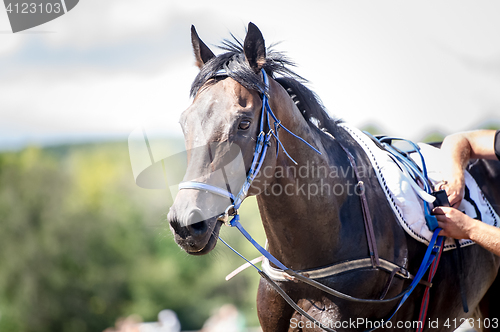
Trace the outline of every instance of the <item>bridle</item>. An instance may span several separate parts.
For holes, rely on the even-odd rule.
[[[272,137],[274,137],[278,143],[277,150],[281,147],[286,155],[296,164],[298,163],[289,155],[279,138],[279,129],[282,128],[295,137],[303,142],[316,152],[321,155],[321,152],[319,151],[306,141],[292,132],[281,123],[277,118],[270,106],[268,97],[269,81],[266,72],[262,69],[261,71],[265,85],[265,90],[261,91],[262,103],[262,108],[260,116],[260,122],[259,133],[257,137],[255,150],[253,156],[251,166],[247,174],[245,181],[237,195],[235,196],[228,190],[204,183],[195,181],[188,181],[179,183],[179,189],[195,189],[202,190],[230,199],[231,203],[219,218],[225,224],[229,226],[234,226],[228,221],[230,216],[238,216],[237,212],[244,199],[247,197],[249,189],[253,181],[259,172],[264,162],[270,143]],[[213,76],[227,76],[226,70],[220,70]],[[271,117],[274,121],[274,129],[271,128]],[[266,121],[269,129],[265,134],[265,125]]]
[[[260,130],[258,135],[251,165],[241,189],[236,196],[229,191],[206,183],[191,181],[181,182],[178,189],[194,189],[204,191],[230,199],[231,203],[217,219],[228,226],[237,228],[241,233],[268,261],[273,263],[282,273],[292,278],[308,284],[336,297],[352,302],[378,304],[392,302],[396,300],[400,300],[396,309],[386,321],[391,319],[410,295],[431,265],[440,255],[443,245],[443,237],[438,235],[440,228],[436,228],[418,271],[414,277],[404,268],[382,259],[378,256],[372,222],[366,198],[364,185],[362,181],[354,158],[348,150],[337,139],[338,143],[346,154],[354,171],[360,192],[361,205],[370,255],[370,260],[362,259],[354,261],[350,269],[345,269],[341,272],[351,271],[360,268],[371,267],[391,273],[391,278],[395,275],[408,279],[413,279],[410,285],[399,294],[391,298],[385,299],[362,299],[351,296],[326,286],[299,272],[288,268],[254,240],[241,224],[238,209],[248,194],[248,190],[263,165],[272,137],[276,138],[277,150],[281,147],[286,155],[296,164],[295,160],[288,154],[285,148],[281,143],[278,132],[281,128],[310,147],[320,155],[320,151],[285,127],[273,112],[269,104],[269,81],[266,72],[262,68],[261,72],[266,89],[260,91],[262,99],[262,109],[260,117]],[[260,275],[299,313],[319,326],[325,331],[334,332],[336,331],[316,320],[295,303],[282,288],[278,286],[268,274],[256,266],[219,237],[219,240],[257,270]],[[213,76],[229,76],[225,71],[221,70]],[[265,134],[265,124],[266,120],[269,130]],[[274,119],[274,130],[271,126],[270,119]],[[390,284],[388,284],[384,294],[386,293]],[[341,265],[339,263],[332,266]]]

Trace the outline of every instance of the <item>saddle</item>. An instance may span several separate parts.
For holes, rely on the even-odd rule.
[[[432,190],[436,184],[443,180],[438,161],[440,156],[440,150],[430,145],[422,144],[416,145],[410,142],[411,149],[402,150],[393,144],[393,138],[382,136],[375,137],[367,133],[362,133],[355,128],[344,125],[344,127],[363,148],[369,156],[378,178],[392,207],[398,217],[398,221],[411,236],[424,243],[427,238],[438,226],[436,218],[430,215],[430,203],[433,207],[440,206],[450,206],[445,190],[437,191]],[[466,182],[464,199],[458,208],[471,217],[497,227],[499,218],[470,174],[466,171],[465,178]],[[459,275],[459,287],[464,312],[468,312],[468,306],[464,281],[464,259],[461,247],[475,243],[469,240],[459,240],[447,238],[443,250],[448,250],[456,248],[454,259]],[[387,157],[399,167],[399,172],[384,172],[385,168],[393,170]],[[412,190],[404,190],[403,184],[408,181]],[[419,197],[420,210],[415,201],[416,193]],[[428,287],[424,296],[423,304],[428,297]],[[425,311],[421,310],[420,317],[425,317]],[[386,179],[396,177],[396,182]],[[424,155],[429,158],[424,162]],[[428,197],[427,192],[434,197]],[[370,141],[375,147],[371,146]],[[421,221],[425,220],[425,224]]]
[[[376,176],[399,223],[408,234],[418,241],[427,245],[432,237],[432,231],[436,226],[429,223],[425,213],[425,202],[430,203],[430,209],[435,206],[447,204],[442,192],[432,195],[424,191],[426,185],[432,188],[438,183],[443,181],[442,156],[441,150],[428,144],[419,143],[408,150],[403,150],[391,144],[394,139],[386,138],[381,140],[363,132],[343,122],[342,126],[364,150],[370,160]],[[500,218],[483,194],[473,177],[466,171],[464,175],[465,179],[465,196],[458,209],[471,217],[496,227],[500,226]],[[444,247],[445,251],[457,248],[457,243],[451,238],[446,238]],[[474,244],[472,240],[458,240],[461,247]],[[406,158],[407,162],[403,161],[396,157],[395,153]],[[415,174],[422,174],[425,168],[426,178]]]

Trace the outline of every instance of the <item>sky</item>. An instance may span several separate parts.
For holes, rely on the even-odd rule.
[[[125,138],[140,125],[158,125],[170,135],[182,135],[178,121],[180,113],[190,105],[189,87],[197,72],[190,42],[190,26],[194,23],[200,36],[216,54],[222,52],[215,47],[232,33],[243,39],[248,21],[260,27],[267,44],[281,42],[277,47],[297,63],[296,72],[310,81],[308,86],[317,93],[331,114],[359,127],[374,124],[387,134],[417,140],[434,130],[444,134],[477,128],[489,121],[500,123],[500,25],[500,1],[294,1],[280,2],[276,1],[122,0],[81,0],[74,9],[57,19],[26,31],[12,34],[5,9],[0,9],[0,149],[18,148],[31,144],[52,144],[91,140]]]

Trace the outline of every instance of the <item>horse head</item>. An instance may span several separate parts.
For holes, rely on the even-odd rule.
[[[245,181],[248,170],[252,163],[252,158],[259,129],[259,117],[262,107],[262,91],[265,87],[260,74],[266,62],[266,51],[263,36],[256,26],[250,22],[247,34],[241,49],[235,49],[217,57],[199,37],[194,27],[191,28],[192,43],[197,65],[200,71],[192,86],[191,93],[194,99],[190,107],[181,114],[180,123],[184,133],[188,159],[188,165],[184,181],[195,181],[236,195]],[[208,253],[215,247],[220,227],[223,222],[221,217],[232,202],[229,197],[198,188],[188,188],[179,191],[168,215],[170,227],[175,236],[175,240],[180,247],[190,254],[199,255]],[[267,166],[272,166],[274,159],[270,153],[266,159]],[[255,194],[257,189],[253,188],[249,194]]]

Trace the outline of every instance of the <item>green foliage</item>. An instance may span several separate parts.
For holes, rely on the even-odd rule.
[[[437,131],[433,131],[435,132],[431,132],[425,135],[420,141],[426,143],[433,143],[442,142],[446,135],[443,134]]]
[[[153,321],[160,310],[170,308],[178,313],[183,329],[198,329],[213,311],[225,303],[234,303],[245,315],[249,325],[257,325],[255,302],[258,275],[249,269],[227,283],[223,277],[243,262],[219,244],[212,254],[200,257],[189,256],[176,245],[166,222],[167,196],[162,190],[143,190],[134,184],[126,143],[108,143],[99,145],[87,145],[46,149],[28,148],[22,151],[0,154],[0,270],[0,332],[49,332],[66,331],[70,332],[101,331],[113,325],[117,317],[138,314],[146,321]],[[251,200],[242,210],[244,222],[260,241],[264,239],[255,202]],[[250,258],[257,254],[231,229],[224,229],[220,234]]]
[[[483,125],[479,127],[482,129],[495,130],[500,130],[500,122],[496,122],[492,121],[491,122],[487,122]]]
[[[367,125],[363,126],[365,127],[360,128],[360,130],[365,131],[375,136],[378,135],[385,135],[388,133],[384,133],[384,132],[378,125],[374,124],[371,124]]]

